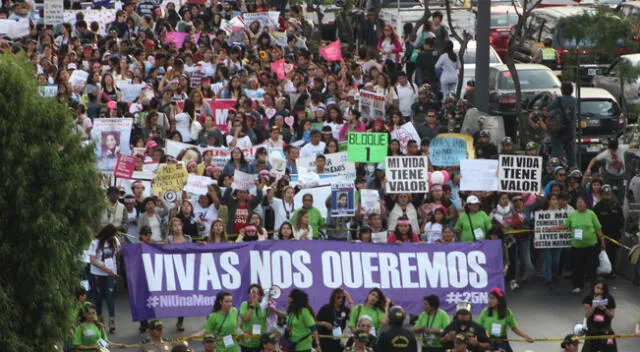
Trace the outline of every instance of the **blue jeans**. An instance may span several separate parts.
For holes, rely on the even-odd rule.
[[[454,83],[441,83],[441,91],[443,95],[443,104],[446,97],[447,95],[452,92],[455,93],[457,86],[457,82],[452,82]]]
[[[543,269],[545,281],[548,283],[552,281],[554,274],[558,274],[559,272],[560,257],[562,252],[562,248],[547,248],[542,250],[544,262],[543,263]]]
[[[531,241],[528,236],[523,239],[516,239],[515,244],[515,254],[516,254],[514,263],[515,263],[514,273],[517,280],[526,278],[528,272],[532,274],[535,270],[531,262],[531,249],[530,251]]]
[[[96,308],[96,312],[100,317],[102,314],[102,302],[106,297],[106,301],[108,312],[110,317],[115,317],[115,302],[114,298],[115,294],[115,277],[110,276],[93,275],[95,284],[94,291],[94,296]]]

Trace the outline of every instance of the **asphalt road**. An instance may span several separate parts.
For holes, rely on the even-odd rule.
[[[574,295],[570,292],[570,280],[563,280],[558,287],[553,291],[546,290],[541,279],[535,277],[516,291],[507,293],[507,302],[514,313],[520,327],[533,338],[554,337],[563,337],[570,332],[575,324],[582,321],[583,313],[581,301],[586,294]],[[634,287],[630,281],[622,278],[608,281],[611,291],[617,303],[616,315],[613,321],[614,331],[618,334],[626,334],[633,333],[636,319],[640,311],[640,288]],[[132,323],[129,306],[127,293],[121,285],[118,290],[116,304],[116,332],[109,338],[115,342],[133,344],[139,343],[147,334],[139,334],[137,321]],[[204,323],[204,317],[185,318],[185,332],[180,333],[175,329],[176,318],[164,319],[165,337],[177,337],[186,336],[200,330]],[[533,344],[521,343],[512,343],[515,352],[540,352],[561,351],[559,342],[537,342]],[[640,351],[640,338],[618,339],[618,352],[635,352]],[[197,350],[201,350],[201,345],[198,341],[193,343]],[[512,333],[509,337],[517,337]],[[135,351],[134,348],[126,351]]]

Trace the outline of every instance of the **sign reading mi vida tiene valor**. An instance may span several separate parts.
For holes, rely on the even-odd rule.
[[[424,156],[390,156],[385,159],[386,193],[424,193],[428,192],[428,157]]]
[[[422,299],[426,293],[439,295],[442,308],[453,314],[457,302],[468,299],[473,305],[474,313],[478,313],[488,302],[488,292],[491,287],[505,287],[502,272],[502,246],[500,241],[482,241],[441,245],[409,244],[398,246],[379,244],[314,241],[312,246],[303,241],[267,241],[230,244],[185,245],[133,244],[123,248],[133,320],[140,320],[181,316],[205,316],[210,314],[217,292],[226,291],[233,294],[235,306],[248,299],[247,287],[254,282],[267,289],[273,285],[279,286],[284,292],[276,302],[277,309],[285,309],[288,295],[293,288],[305,289],[310,295],[310,303],[316,310],[327,301],[333,289],[340,287],[349,291],[355,302],[363,302],[371,288],[380,287],[388,297],[412,313],[422,312]]]
[[[498,185],[498,192],[529,193],[542,193],[542,157],[517,155],[499,155]]]

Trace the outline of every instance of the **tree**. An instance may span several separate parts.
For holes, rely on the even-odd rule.
[[[53,98],[42,98],[38,93],[32,66],[24,55],[14,56],[6,52],[0,56],[0,168],[0,256],[3,268],[0,273],[0,344],[4,351],[51,351],[54,344],[64,340],[71,331],[71,314],[75,291],[79,285],[80,265],[78,259],[91,240],[90,227],[97,222],[105,197],[100,187],[93,147],[82,147],[79,135],[73,131],[73,117],[68,108]]]
[[[447,19],[449,27],[451,34],[460,44],[460,48],[458,54],[458,59],[460,60],[460,64],[459,77],[464,77],[464,56],[468,43],[472,38],[471,34],[465,31],[463,32],[461,37],[455,29],[452,22],[451,15],[451,7],[450,0],[445,0]],[[458,79],[458,81],[455,93],[457,99],[460,99],[461,95],[462,85],[467,82],[463,82],[462,79]]]

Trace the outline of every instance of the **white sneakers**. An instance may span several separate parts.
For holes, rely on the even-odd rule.
[[[575,294],[577,294],[581,292],[581,288],[575,288],[571,291]]]

